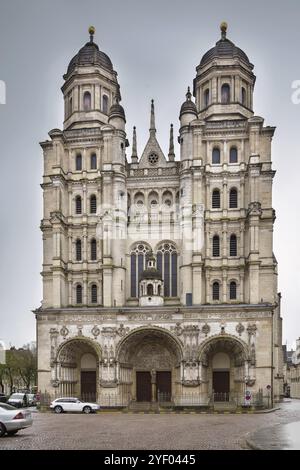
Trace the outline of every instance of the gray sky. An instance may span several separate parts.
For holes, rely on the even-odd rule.
[[[20,345],[35,338],[35,320],[31,310],[39,306],[42,295],[40,271],[42,263],[42,240],[39,225],[42,214],[42,151],[38,143],[46,139],[48,131],[56,127],[62,128],[63,114],[63,102],[60,87],[69,61],[88,39],[87,29],[92,23],[96,28],[95,40],[101,49],[109,55],[117,72],[127,119],[127,133],[131,142],[132,125],[137,125],[139,156],[148,137],[150,99],[155,98],[157,135],[163,150],[167,153],[169,124],[173,122],[177,134],[179,109],[184,100],[187,86],[192,86],[195,70],[202,56],[220,38],[219,25],[223,19],[229,23],[228,38],[245,51],[254,65],[257,78],[254,100],[255,114],[264,117],[266,125],[276,125],[277,129],[273,143],[273,165],[277,172],[274,182],[274,207],[277,213],[274,236],[274,250],[279,263],[279,289],[282,293],[282,315],[284,319],[283,341],[291,346],[300,333],[300,315],[297,293],[300,288],[300,252],[298,248],[299,216],[299,183],[300,167],[299,142],[300,106],[291,103],[292,82],[300,78],[299,46],[300,42],[300,2],[296,0],[277,1],[205,0],[116,0],[111,2],[98,0],[0,0],[0,80],[5,81],[7,88],[7,103],[0,106],[1,205],[0,321],[0,340]]]

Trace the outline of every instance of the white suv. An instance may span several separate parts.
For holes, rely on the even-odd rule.
[[[95,412],[100,409],[99,405],[95,403],[84,402],[76,398],[69,397],[65,398],[59,398],[50,403],[50,408],[54,410],[55,413],[70,412],[82,412],[86,414],[90,413]]]

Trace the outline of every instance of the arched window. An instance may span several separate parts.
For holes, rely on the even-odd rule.
[[[229,208],[237,208],[238,206],[238,193],[236,188],[232,188],[230,191],[229,198]]]
[[[77,195],[79,196],[76,196],[75,201],[75,213],[77,214],[81,214],[82,212],[82,200],[81,196]]]
[[[158,248],[157,255],[157,267],[164,281],[164,297],[177,297],[177,282],[178,260],[178,255],[176,249],[174,245],[169,243],[164,243]]]
[[[82,156],[80,153],[76,155],[76,171],[81,171],[82,169]]]
[[[221,160],[220,155],[220,149],[218,147],[214,147],[212,153],[212,164],[220,164]]]
[[[91,153],[90,160],[90,167],[93,171],[93,169],[97,169],[97,156],[94,152],[92,155]]]
[[[159,285],[157,290],[158,292],[158,296],[161,296],[161,286]]]
[[[76,303],[78,304],[82,304],[82,287],[79,283],[76,287]]]
[[[229,292],[230,298],[230,300],[236,300],[237,298],[237,285],[235,281],[231,281],[233,282],[230,282]]]
[[[213,301],[218,301],[220,298],[220,285],[218,281],[216,281],[213,283],[212,290],[212,295]]]
[[[85,111],[87,111],[91,110],[91,96],[90,92],[86,91],[84,94],[83,99],[83,107]]]
[[[213,257],[219,257],[220,255],[220,239],[218,235],[215,235],[213,238],[212,249],[212,253]]]
[[[107,95],[103,95],[102,98],[102,111],[104,114],[108,114],[108,97]]]
[[[97,303],[98,292],[96,291],[98,291],[96,283],[95,285],[94,283],[91,287],[91,303]]]
[[[147,287],[147,296],[153,296],[153,284],[148,284]]]
[[[232,163],[237,163],[238,161],[238,151],[236,147],[231,147],[230,150],[230,155],[229,162]]]
[[[214,189],[212,193],[212,208],[215,209],[219,209],[221,204],[220,196],[220,192],[219,189]]]
[[[96,261],[97,259],[97,243],[95,239],[92,239],[90,245],[91,255],[91,259],[92,261]]]
[[[241,101],[244,106],[246,106],[246,90],[243,86],[241,89]]]
[[[81,241],[82,240],[78,239],[76,241],[76,261],[81,261],[82,259],[82,246]]]
[[[230,256],[237,256],[237,238],[235,234],[232,234],[230,237]]]
[[[90,198],[90,213],[92,214],[96,214],[97,212],[97,202],[95,194],[94,196],[93,194]]]
[[[138,285],[143,271],[146,267],[146,254],[150,251],[149,247],[141,243],[135,246],[131,252],[131,297],[135,298],[138,297]]]
[[[204,92],[204,106],[205,108],[209,106],[210,96],[209,88],[208,90],[207,88]]]
[[[224,104],[229,104],[230,102],[230,88],[229,84],[223,84],[221,90],[221,103]]]

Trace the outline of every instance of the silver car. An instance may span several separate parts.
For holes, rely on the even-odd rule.
[[[19,430],[24,429],[32,425],[33,420],[30,411],[25,409],[20,410],[8,404],[4,403],[0,403],[0,438],[6,434],[10,436],[15,435]]]
[[[90,413],[95,412],[100,409],[99,405],[95,403],[84,402],[76,398],[71,397],[59,398],[50,403],[50,408],[54,410],[55,413],[70,412],[82,412],[86,414]]]

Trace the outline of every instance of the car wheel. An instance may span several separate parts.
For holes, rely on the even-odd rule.
[[[87,406],[86,405],[83,409],[83,413],[88,414],[90,414],[92,411],[91,407]]]
[[[63,408],[60,406],[55,406],[54,411],[55,413],[59,414],[63,412]]]
[[[6,433],[6,429],[5,427],[1,422],[0,425],[0,437],[1,437]]]
[[[15,431],[8,431],[7,434],[8,436],[12,436],[18,433],[18,430],[13,430]]]

